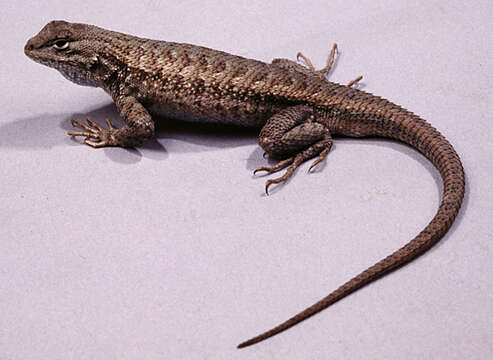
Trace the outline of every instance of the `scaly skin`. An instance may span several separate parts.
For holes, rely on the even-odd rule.
[[[327,81],[324,75],[329,70],[334,57],[334,47],[329,65],[321,71],[315,71],[309,60],[302,55],[309,69],[287,59],[276,59],[269,64],[198,46],[145,39],[106,30],[90,25],[53,21],[46,25],[40,33],[27,42],[24,53],[34,60],[58,70],[68,79],[78,84],[103,88],[113,99],[126,125],[120,129],[115,129],[108,119],[106,129],[89,119],[86,124],[73,119],[73,124],[83,130],[68,133],[73,136],[84,136],[86,144],[94,147],[113,146],[137,146],[154,135],[154,114],[190,121],[222,123],[261,129],[258,142],[269,155],[282,159],[277,165],[256,169],[273,173],[287,167],[283,176],[266,181],[266,192],[271,184],[287,181],[301,163],[316,156],[313,167],[326,157],[333,143],[332,134],[355,137],[374,136],[396,139],[412,146],[429,159],[439,171],[443,181],[443,197],[437,213],[425,229],[404,246],[347,282],[318,302],[274,328],[238,345],[244,347],[266,339],[302,321],[376,279],[417,257],[439,241],[450,227],[459,211],[464,194],[464,174],[461,162],[453,147],[440,133],[424,120],[410,112],[386,100],[351,87],[354,81],[346,86]]]

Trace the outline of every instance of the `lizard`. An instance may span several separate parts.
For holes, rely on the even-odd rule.
[[[310,317],[364,286],[412,260],[426,251],[442,238],[451,226],[460,208],[465,193],[465,176],[461,161],[454,148],[443,135],[422,118],[398,105],[352,86],[360,77],[346,85],[330,82],[326,76],[334,60],[334,44],[327,67],[316,71],[309,59],[298,53],[305,61],[306,66],[288,59],[275,59],[270,63],[245,58],[209,48],[187,44],[147,39],[108,30],[95,26],[58,20],[49,22],[39,33],[27,41],[23,51],[32,60],[57,70],[65,77],[76,84],[101,88],[110,95],[125,123],[123,127],[115,128],[109,119],[105,128],[88,117],[85,123],[73,118],[71,123],[81,131],[69,131],[69,135],[83,137],[85,144],[97,148],[108,146],[136,147],[155,135],[155,115],[187,121],[254,128],[259,130],[258,143],[269,156],[279,160],[275,165],[259,167],[255,172],[263,171],[269,174],[284,170],[283,175],[266,181],[265,190],[268,194],[270,185],[283,183],[291,177],[299,165],[310,159],[314,159],[311,169],[325,159],[333,144],[333,135],[356,137],[380,137],[393,139],[409,145],[421,153],[436,167],[442,178],[443,192],[437,213],[425,228],[405,245],[360,273],[314,304],[273,328],[239,344],[238,348],[249,346],[279,333]]]

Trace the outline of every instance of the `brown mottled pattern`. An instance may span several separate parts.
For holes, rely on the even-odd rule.
[[[286,59],[275,59],[269,64],[198,46],[146,39],[106,30],[91,25],[52,21],[25,45],[25,53],[35,61],[58,70],[68,79],[78,84],[100,87],[112,96],[126,125],[116,130],[109,121],[107,130],[89,119],[87,125],[74,119],[73,124],[84,130],[68,134],[85,137],[85,143],[93,147],[112,146],[137,146],[154,135],[154,121],[152,115],[156,113],[189,121],[212,122],[260,128],[259,143],[269,155],[282,158],[278,165],[256,169],[272,173],[287,167],[284,176],[266,181],[266,192],[271,184],[283,182],[291,176],[299,165],[308,159],[316,157],[313,166],[324,160],[333,145],[332,135],[342,135],[355,137],[376,136],[391,138],[408,144],[424,154],[438,169],[444,184],[442,201],[437,213],[425,229],[403,247],[347,282],[318,302],[276,327],[239,345],[244,347],[265,339],[296,324],[383,275],[415,258],[436,243],[449,229],[459,210],[464,194],[464,172],[459,158],[451,144],[435,129],[421,118],[387,100],[350,87],[329,82],[319,73]]]

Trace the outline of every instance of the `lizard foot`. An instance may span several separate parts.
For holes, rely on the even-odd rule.
[[[286,168],[284,175],[276,178],[267,180],[265,187],[266,194],[269,194],[269,187],[273,184],[278,184],[284,182],[290,178],[299,165],[308,160],[317,157],[310,168],[310,170],[325,159],[331,148],[333,143],[329,129],[321,122],[325,121],[322,117],[318,118],[311,107],[301,105],[286,108],[275,114],[267,120],[259,135],[259,144],[269,155],[283,159],[275,165],[270,167],[260,167],[253,172],[265,171],[270,174]]]
[[[265,171],[270,174],[278,171],[284,168],[292,163],[294,159],[294,157],[290,157],[290,158],[283,160],[280,161],[275,165],[271,167],[262,166],[254,170],[254,176],[257,172],[261,171]]]
[[[106,119],[108,129],[104,129],[97,123],[87,117],[86,120],[87,124],[81,122],[74,118],[73,117],[71,122],[73,126],[77,126],[86,131],[69,131],[67,134],[71,136],[81,136],[85,137],[84,143],[95,148],[98,148],[108,146],[112,146],[116,145],[114,137],[114,133],[117,131],[109,119]],[[93,141],[89,139],[95,139],[100,141]]]
[[[350,81],[347,85],[349,87],[350,87],[357,83],[364,78],[363,77],[361,74],[360,76],[359,76],[356,78]]]
[[[294,157],[284,160],[272,167],[277,171],[287,166],[289,160],[289,166],[286,171],[283,175],[277,178],[267,180],[265,186],[265,191],[268,196],[269,194],[269,187],[273,184],[278,184],[284,182],[292,176],[296,168],[306,160],[304,153],[300,153]],[[278,166],[282,163],[282,167]]]
[[[308,171],[310,173],[314,167],[315,167],[324,160],[330,151],[330,150],[332,146],[332,141],[331,141],[327,143],[327,147],[324,148],[320,153],[318,157],[311,165]]]
[[[335,56],[337,52],[337,44],[334,43],[332,47],[328,62],[326,66],[322,69],[316,70],[313,65],[309,58],[308,58],[299,51],[297,55],[297,61],[301,58],[309,69],[323,78],[329,73],[333,65],[335,60]],[[363,76],[360,75],[356,78],[350,81],[346,86],[350,87],[362,80]]]
[[[266,180],[265,191],[268,196],[269,194],[269,187],[274,184],[284,182],[292,176],[297,167],[309,158],[313,157],[314,155],[318,153],[318,157],[311,165],[308,171],[309,173],[318,164],[324,160],[329,152],[333,144],[332,139],[327,139],[320,141],[295,156],[279,162],[279,163],[272,167],[261,167],[255,171],[267,171],[270,173],[277,171],[289,165],[284,175],[277,178]]]
[[[335,57],[335,55],[337,51],[337,44],[334,43],[332,47],[329,59],[327,64],[323,69],[317,70],[314,67],[310,59],[305,56],[300,52],[299,51],[297,55],[297,59],[298,61],[301,57],[310,70],[318,74],[323,77],[330,71],[334,63]]]
[[[280,177],[272,179],[267,180],[265,186],[265,192],[268,196],[269,194],[269,187],[273,184],[277,184],[286,181],[292,175],[294,171],[298,166],[299,165],[296,165],[292,164],[286,171],[284,175]]]

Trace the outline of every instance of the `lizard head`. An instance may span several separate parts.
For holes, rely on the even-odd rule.
[[[99,81],[96,70],[98,63],[98,50],[104,45],[104,41],[95,36],[97,27],[91,25],[70,23],[65,21],[51,21],[35,36],[28,40],[24,48],[24,52],[28,57],[37,62],[56,69],[66,78],[80,85],[93,86],[97,86]]]

